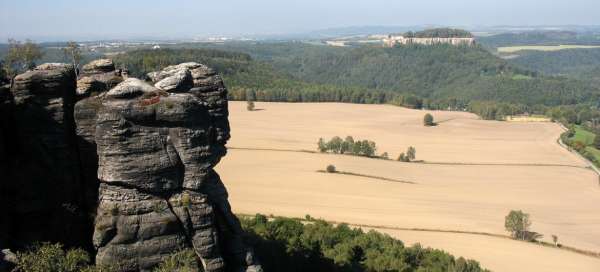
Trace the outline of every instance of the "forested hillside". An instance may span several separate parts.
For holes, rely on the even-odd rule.
[[[229,45],[220,49],[231,51],[243,51],[250,55],[215,53],[220,51],[195,50],[169,51],[135,51],[115,58],[117,62],[125,64],[135,73],[139,70],[148,71],[150,67],[159,66],[163,63],[175,62],[182,59],[191,59],[209,64],[224,74],[231,87],[252,88],[256,91],[275,89],[270,91],[284,92],[299,95],[304,92],[326,89],[344,92],[350,90],[357,91],[367,90],[399,94],[410,95],[431,100],[442,100],[453,99],[464,101],[479,100],[499,101],[529,105],[542,105],[551,106],[586,102],[596,97],[599,92],[595,87],[580,81],[557,77],[543,77],[534,72],[516,68],[479,47],[431,46],[408,46],[392,48],[367,47],[349,48],[335,48],[294,43],[282,43],[280,44],[263,44]]]
[[[539,71],[547,75],[561,75],[582,80],[592,81],[596,84],[600,84],[600,48],[598,49],[568,49],[551,52],[537,51],[529,51],[519,52],[519,57],[509,60],[509,62],[527,69],[532,70]]]
[[[488,47],[494,48],[506,46],[529,45],[556,45],[577,44],[598,45],[600,44],[600,40],[597,34],[584,34],[568,31],[528,31],[530,32],[510,33],[505,33],[484,37],[479,37],[478,41]]]

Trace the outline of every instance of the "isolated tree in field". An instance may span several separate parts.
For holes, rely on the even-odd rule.
[[[255,105],[253,101],[252,100],[248,100],[247,103],[247,110],[249,111],[253,111],[255,109]]]
[[[435,125],[433,117],[431,114],[427,113],[428,114],[425,114],[423,122],[424,124],[424,126],[433,126]]]
[[[516,211],[512,209],[509,214],[505,218],[505,229],[511,233],[512,237],[521,240],[525,240],[528,231],[531,224],[529,218],[529,214],[525,213],[520,210]]]
[[[558,239],[557,235],[552,235],[552,239],[554,244],[556,245],[554,246],[558,246]]]
[[[406,158],[407,156],[408,161],[412,161],[416,159],[416,150],[413,146],[409,147],[406,153]]]
[[[387,152],[383,152],[380,157],[384,159],[389,159],[389,156]]]
[[[36,44],[29,40],[24,43],[13,39],[8,39],[8,50],[7,54],[5,58],[5,69],[8,75],[11,79],[19,73],[24,71],[28,69],[34,68],[36,65],[35,61],[39,60],[43,55],[40,47]]]
[[[76,75],[79,76],[79,67],[81,59],[81,49],[79,45],[75,42],[71,41],[67,43],[66,47],[63,48],[63,52],[65,56],[65,60],[66,58],[73,66],[76,72]]]
[[[336,171],[336,167],[333,165],[328,165],[326,168],[326,172],[331,173],[335,173]]]

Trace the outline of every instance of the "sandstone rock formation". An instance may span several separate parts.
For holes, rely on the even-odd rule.
[[[120,70],[116,70],[112,60],[106,59],[101,59],[90,62],[82,67],[82,72],[78,81],[77,82],[77,96],[84,97],[93,96],[101,92],[103,92],[115,86],[123,80]]]
[[[12,88],[0,85],[0,169],[3,175],[0,181],[0,203],[6,210],[0,217],[0,248],[19,249],[38,241],[60,242],[65,245],[97,250],[96,264],[118,265],[121,271],[147,271],[178,250],[191,247],[201,260],[205,271],[261,271],[250,249],[243,244],[241,224],[232,213],[228,202],[226,189],[213,168],[225,154],[229,131],[226,88],[218,75],[206,66],[195,63],[180,64],[149,75],[152,84],[135,78],[124,79],[109,60],[98,60],[85,66],[77,88],[75,74],[71,66],[63,64],[45,64],[16,77]]]
[[[1,248],[12,247],[21,248],[35,241],[45,241],[60,242],[68,246],[82,246],[91,249],[91,243],[87,242],[91,236],[92,221],[85,206],[77,147],[75,143],[75,129],[73,117],[73,108],[75,101],[75,72],[70,66],[63,64],[44,64],[16,77],[11,92],[2,94],[2,136],[4,143],[0,156],[5,167],[2,178],[2,195],[4,211],[0,220],[4,226],[6,238]]]
[[[260,266],[256,265],[251,252],[241,241],[241,226],[229,207],[226,190],[213,168],[225,154],[225,144],[230,135],[227,117],[226,90],[218,76],[211,70],[200,64],[186,63],[149,75],[160,89],[140,80],[132,78],[127,79],[105,94],[98,96],[101,102],[97,116],[95,136],[99,160],[98,177],[100,181],[100,195],[93,243],[98,248],[97,263],[102,264],[120,263],[124,271],[147,270],[157,264],[166,256],[182,248],[193,248],[201,260],[206,271],[261,271]]]

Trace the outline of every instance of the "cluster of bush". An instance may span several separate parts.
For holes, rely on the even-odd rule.
[[[318,142],[318,150],[323,153],[330,152],[337,154],[347,154],[361,156],[372,157],[376,157],[376,152],[377,148],[375,142],[368,140],[359,140],[355,141],[352,136],[347,136],[344,140],[338,136],[334,136],[330,141],[325,141],[321,137]]]
[[[373,231],[365,232],[359,229],[352,228],[345,224],[333,225],[321,220],[316,220],[307,215],[306,220],[279,218],[271,220],[261,214],[253,217],[241,218],[241,222],[247,233],[245,240],[254,247],[265,271],[350,271],[446,271],[467,272],[488,271],[481,268],[478,262],[461,258],[456,258],[444,251],[422,247],[418,244],[410,247],[405,246],[402,241],[397,240],[387,235]]]
[[[319,138],[318,143],[318,150],[323,153],[330,152],[336,154],[348,154],[352,155],[370,157],[372,158],[389,159],[389,153],[383,152],[380,156],[376,155],[377,148],[375,142],[368,140],[359,140],[355,141],[350,135],[343,139],[338,136],[334,136],[331,140],[327,141],[323,140],[323,138]],[[397,159],[397,161],[406,162],[410,162],[416,160],[416,149],[410,145],[406,152],[401,153]]]
[[[397,159],[397,161],[406,162],[410,162],[415,160],[416,158],[416,150],[414,147],[410,146],[405,153],[401,153]]]
[[[107,266],[99,266],[93,265],[89,253],[81,249],[65,249],[59,244],[41,243],[30,247],[29,250],[17,253],[16,260],[16,268],[11,271],[28,272],[110,272],[122,270],[117,263]],[[184,272],[200,272],[201,271],[195,252],[190,249],[175,252],[154,269],[153,272],[171,272],[175,271]]]

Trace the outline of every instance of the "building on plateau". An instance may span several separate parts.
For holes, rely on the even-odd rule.
[[[457,46],[460,45],[466,45],[471,46],[475,45],[475,39],[471,37],[453,37],[449,38],[433,37],[417,38],[419,37],[405,37],[401,35],[396,35],[390,34],[387,38],[383,39],[384,47],[393,47],[397,45],[421,44],[424,45],[449,44]]]

